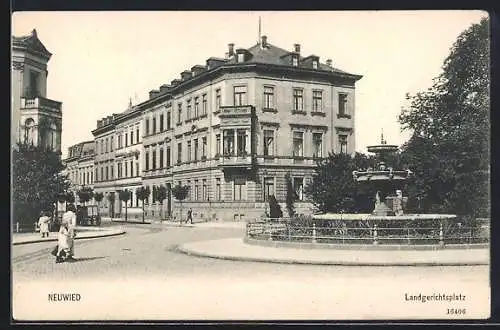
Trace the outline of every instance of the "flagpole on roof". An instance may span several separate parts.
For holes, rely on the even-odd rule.
[[[260,46],[261,42],[261,16],[259,16],[259,20],[258,33],[258,43]]]

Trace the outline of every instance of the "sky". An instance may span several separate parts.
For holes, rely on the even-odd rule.
[[[79,142],[94,139],[90,131],[96,128],[96,121],[108,115],[125,111],[131,97],[133,105],[147,100],[149,91],[178,78],[181,72],[197,64],[205,65],[206,59],[213,56],[224,57],[228,43],[234,43],[236,47],[249,48],[258,41],[258,23],[260,15],[262,35],[267,35],[269,43],[291,51],[295,43],[301,44],[301,55],[306,56],[312,54],[318,55],[323,63],[330,57],[333,66],[345,71],[364,76],[356,84],[355,109],[356,151],[366,152],[366,146],[378,143],[382,129],[387,143],[401,145],[409,138],[409,132],[402,132],[397,119],[402,107],[407,106],[406,93],[414,94],[431,87],[433,78],[441,73],[443,63],[459,34],[488,14],[482,11],[462,10],[442,11],[288,11],[278,12],[258,11],[219,12],[215,11],[97,12],[15,12],[12,18],[12,35],[28,35],[35,27],[39,38],[53,55],[48,64],[47,98],[63,102],[63,127],[62,140],[63,158],[67,153],[68,147]]]

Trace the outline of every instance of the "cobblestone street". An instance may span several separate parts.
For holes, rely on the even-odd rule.
[[[140,317],[176,319],[189,318],[241,318],[248,319],[250,315],[259,318],[302,318],[331,316],[335,318],[363,317],[372,313],[386,315],[382,305],[373,310],[373,301],[379,301],[384,294],[386,299],[398,299],[400,303],[405,291],[423,291],[432,294],[433,290],[472,292],[480,294],[477,299],[484,299],[485,290],[489,290],[489,266],[451,267],[372,267],[295,265],[232,261],[195,257],[180,253],[175,250],[176,245],[189,242],[242,236],[241,229],[163,227],[159,225],[126,225],[126,235],[107,238],[76,241],[75,250],[77,261],[72,263],[55,264],[54,259],[50,254],[55,242],[39,243],[16,246],[12,248],[12,269],[14,293],[18,290],[17,299],[26,299],[27,289],[33,294],[38,288],[46,303],[46,293],[64,288],[76,292],[83,291],[88,300],[92,295],[106,299],[106,293],[117,298],[108,314],[94,313],[79,315],[78,318],[92,317],[109,318],[111,313],[127,319]],[[152,308],[123,315],[122,304],[127,297],[133,301],[144,300]],[[284,304],[294,302],[293,308],[276,309],[280,302]],[[164,292],[169,292],[168,310],[159,308],[165,304]],[[345,308],[356,312],[352,315],[348,312],[336,315]],[[335,311],[330,310],[333,305],[338,306]],[[361,298],[360,305],[354,302]],[[196,297],[189,296],[196,291]]]

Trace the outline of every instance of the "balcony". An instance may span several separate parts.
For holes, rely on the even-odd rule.
[[[252,168],[253,162],[252,156],[248,154],[240,155],[230,154],[226,154],[219,158],[219,162],[218,166],[226,169],[230,169],[232,168],[241,170],[242,169],[250,170]]]
[[[21,109],[42,109],[47,110],[53,112],[61,113],[62,105],[62,103],[57,101],[38,96],[39,97],[31,98],[21,98]]]

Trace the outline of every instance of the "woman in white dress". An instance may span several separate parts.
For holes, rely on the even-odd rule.
[[[63,219],[58,234],[58,249],[56,257],[56,263],[58,263],[62,262],[66,260],[69,254],[70,250],[70,234],[69,229],[68,222]]]
[[[42,235],[42,238],[47,237],[49,237],[49,225],[50,219],[46,212],[41,212],[40,217],[38,223],[41,235]]]

